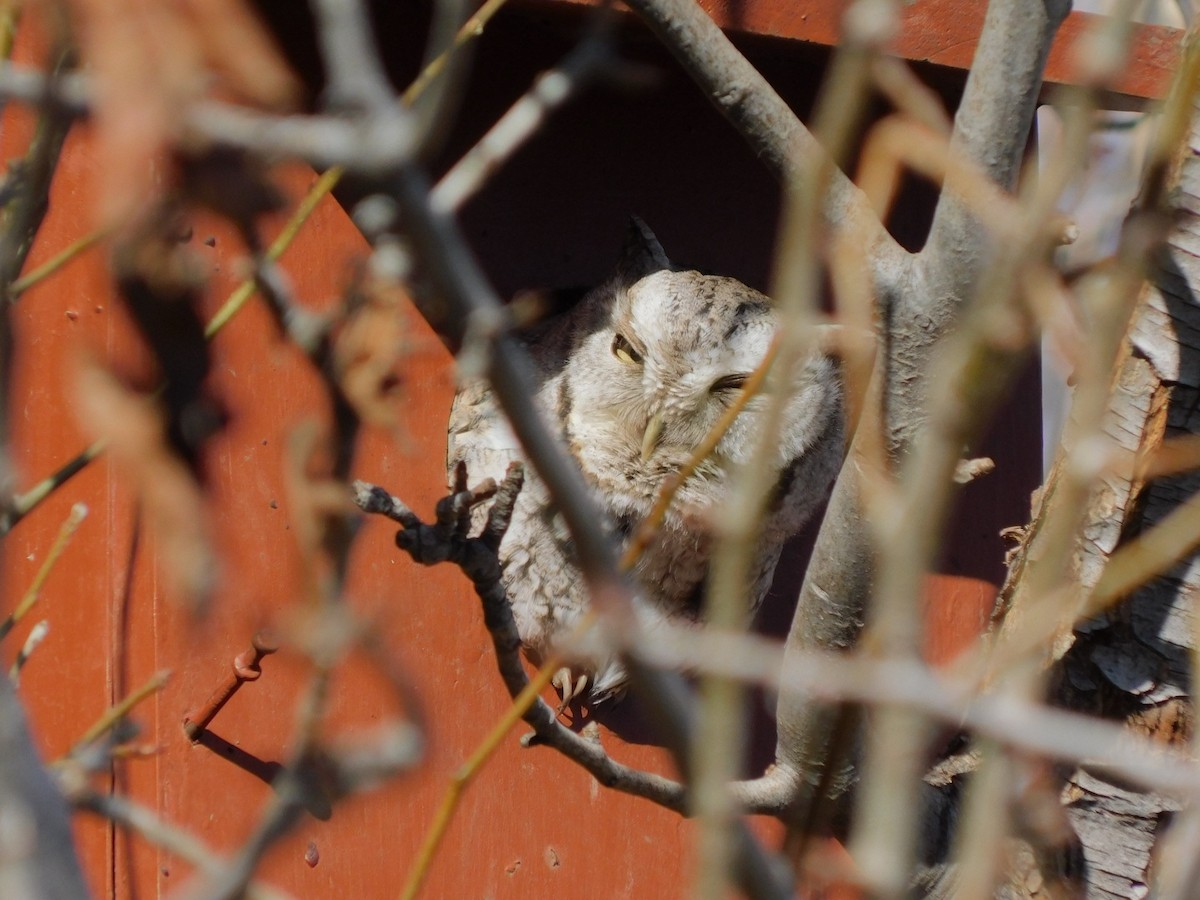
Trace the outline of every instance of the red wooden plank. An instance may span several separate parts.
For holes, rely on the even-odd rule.
[[[968,69],[973,58],[986,8],[986,0],[919,0],[901,7],[899,33],[891,49],[897,56],[915,62],[926,62],[957,69]],[[699,0],[701,5],[724,30],[785,39],[824,46],[837,45],[844,1],[796,3],[791,0]],[[1128,65],[1110,87],[1114,106],[1135,106],[1164,97],[1177,62],[1183,30],[1168,27],[1138,24],[1132,28]],[[1061,28],[1050,53],[1045,75],[1048,85],[1079,84],[1080,74],[1075,61],[1083,40],[1102,18],[1089,13],[1071,12]],[[598,5],[601,0],[540,0],[553,5]]]
[[[1112,86],[1113,93],[1133,99],[1163,99],[1170,85],[1172,76],[1178,64],[1184,30],[1175,28],[1139,24],[1133,28],[1127,67]],[[1100,17],[1082,12],[1073,12],[1064,23],[1052,48],[1047,65],[1046,80],[1051,83],[1074,84],[1077,80],[1077,72],[1074,60],[1080,40],[1093,29]]]
[[[64,753],[109,704],[162,667],[174,670],[166,689],[133,714],[157,755],[116,764],[117,789],[221,851],[229,853],[245,839],[271,796],[268,765],[288,759],[297,703],[310,672],[288,648],[264,661],[262,678],[242,690],[215,718],[210,731],[232,747],[190,745],[181,727],[184,715],[207,697],[260,626],[286,627],[303,594],[302,566],[289,515],[285,447],[300,423],[328,416],[328,400],[311,366],[283,339],[263,303],[256,299],[214,340],[212,385],[231,415],[206,452],[212,530],[220,565],[218,589],[206,618],[196,619],[171,597],[156,536],[140,524],[126,474],[102,458],[24,520],[0,545],[5,613],[29,584],[71,503],[85,500],[92,511],[49,581],[39,610],[11,637],[4,665],[38,617],[51,620],[51,637],[24,671],[20,692],[44,755]],[[509,705],[470,582],[450,566],[419,570],[394,546],[391,525],[375,517],[359,533],[347,598],[423,703],[428,756],[413,774],[338,806],[326,821],[309,816],[272,848],[259,873],[266,881],[299,897],[393,897],[409,872],[450,778]],[[694,866],[694,824],[647,802],[608,790],[553,750],[520,747],[516,727],[470,789],[431,869],[423,897],[681,897]],[[125,371],[145,355],[113,289],[103,250],[93,250],[23,295],[13,312],[18,348],[12,383],[13,453],[23,489],[91,440],[76,423],[77,372],[82,359],[107,361]],[[444,491],[445,428],[454,385],[453,360],[414,309],[406,307],[405,401],[394,433],[367,428],[358,448],[355,474],[393,487],[426,516]],[[76,817],[81,862],[96,897],[155,897],[175,892],[192,874],[187,863],[94,817]],[[304,302],[318,304],[338,296],[369,250],[341,207],[327,197],[281,262]],[[54,181],[49,213],[29,259],[33,267],[90,230],[99,177],[92,131],[84,126],[72,135]],[[342,739],[404,714],[401,705],[364,654],[337,667],[322,732]],[[229,224],[199,212],[189,219],[192,245],[211,275],[204,313],[211,316],[241,278],[245,251]],[[659,747],[601,728],[604,746],[617,758],[638,768],[671,772],[670,756]],[[6,159],[20,155],[34,125],[27,108],[9,105],[0,135]],[[316,176],[296,164],[275,174],[293,206]],[[783,837],[780,822],[759,817],[754,830],[775,846]],[[264,240],[274,238],[282,217],[266,225]],[[20,61],[32,61],[22,36]]]

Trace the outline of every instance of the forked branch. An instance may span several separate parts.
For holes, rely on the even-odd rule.
[[[354,482],[354,501],[364,512],[383,515],[400,525],[395,544],[423,566],[449,561],[459,567],[472,582],[481,601],[485,623],[496,651],[497,665],[509,693],[515,700],[530,684],[520,657],[520,639],[501,577],[498,548],[511,520],[514,505],[524,479],[523,467],[514,462],[499,487],[489,479],[473,489],[465,489],[465,471],[457,491],[439,501],[434,523],[424,523],[402,500],[380,487],[361,481]],[[548,745],[580,765],[604,785],[645,798],[677,812],[687,811],[687,790],[678,782],[619,764],[610,758],[599,744],[561,725],[554,710],[540,697],[525,712],[522,719],[534,729],[538,742]],[[483,530],[473,537],[468,534],[471,507],[495,497]]]

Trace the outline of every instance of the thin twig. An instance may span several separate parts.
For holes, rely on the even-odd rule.
[[[822,651],[786,652],[778,641],[749,634],[726,633],[669,626],[659,630],[636,651],[655,666],[712,672],[824,703],[859,703],[871,706],[892,705],[912,710],[986,737],[1013,751],[1068,762],[1185,800],[1200,800],[1200,765],[1182,753],[1134,733],[1119,724],[999,692],[981,694],[973,680],[942,675],[918,660],[882,659]],[[765,802],[751,810],[773,813],[778,809]],[[737,790],[748,793],[753,785],[744,782]]]
[[[162,690],[168,682],[171,673],[167,670],[161,670],[153,675],[149,680],[107,711],[79,738],[68,752],[68,757],[75,754],[87,745],[92,743],[124,718],[140,703]]]
[[[464,764],[451,776],[450,783],[406,881],[401,897],[405,900],[413,900],[418,894],[446,831],[452,820],[463,795],[475,777],[498,748],[515,723],[523,718],[551,680],[561,661],[551,658],[517,696],[508,710],[497,722]]]
[[[104,440],[98,440],[70,460],[51,475],[40,482],[28,491],[13,497],[9,508],[0,514],[0,537],[8,533],[20,521],[45,500],[56,490],[81,471],[93,460],[103,453],[106,446]]]
[[[824,150],[819,159],[802,166],[797,160],[786,185],[784,213],[776,249],[771,293],[779,314],[779,358],[772,370],[777,388],[769,398],[750,461],[736,470],[728,504],[724,507],[721,534],[711,562],[703,614],[704,621],[716,629],[745,629],[752,581],[751,568],[777,472],[773,464],[796,376],[812,352],[820,276],[819,250],[824,236],[825,210],[838,183],[837,166],[848,151],[866,108],[870,58],[876,53],[875,32],[858,34],[852,26],[861,3],[849,6],[844,20],[848,33],[831,66],[818,99],[814,134]],[[745,752],[744,693],[737,681],[707,676],[701,680],[701,711],[694,749],[696,806],[701,819],[697,886],[701,896],[715,900],[727,892],[731,853],[731,825],[736,809],[727,785],[738,776]]]
[[[872,126],[861,153],[858,182],[876,212],[884,217],[892,208],[907,169],[940,186],[948,181],[954,184],[961,204],[980,220],[979,227],[996,239],[1016,240],[1025,224],[1013,196],[988,179],[985,171],[975,163],[955,153],[943,134],[911,117],[899,114],[886,117]]]
[[[50,626],[48,620],[41,620],[33,626],[15,659],[9,673],[9,680],[15,688],[19,685],[21,671],[32,655],[49,634]]]
[[[105,228],[97,228],[69,245],[51,258],[12,283],[9,289],[10,300],[15,300],[32,287],[56,273],[70,262],[96,245],[108,235],[109,231]]]
[[[85,785],[67,789],[68,799],[76,808],[88,811],[121,826],[152,844],[193,865],[202,872],[215,875],[224,869],[228,863],[191,834],[176,827],[161,818],[151,810],[125,797],[118,795],[98,792]],[[253,881],[247,887],[246,895],[249,900],[285,900],[289,895]]]
[[[828,150],[810,133],[774,89],[730,41],[700,4],[685,0],[632,0],[627,4],[641,16],[718,109],[755,150],[756,155],[784,184],[796,175],[799,167],[817,168],[829,166]],[[851,228],[865,236],[865,256],[877,276],[895,265],[903,252],[868,207],[858,189],[840,171],[832,171],[826,214],[832,225]]]
[[[528,91],[502,115],[475,146],[444,174],[432,191],[430,202],[436,208],[443,211],[458,210],[483,187],[489,177],[519,148],[543,127],[548,116],[568,102],[610,59],[610,52],[602,37],[587,37],[554,68],[540,75]]]
[[[343,117],[330,115],[293,116],[267,113],[215,100],[199,100],[181,112],[183,138],[216,143],[270,158],[286,156],[302,159],[321,169],[339,165],[369,174],[385,173],[409,160],[414,151],[416,134],[399,106],[366,122],[349,121]],[[34,104],[48,101],[58,116],[76,118],[88,116],[92,108],[91,86],[87,76],[75,73],[51,82],[43,73],[6,62],[0,65],[0,98]]]
[[[78,117],[87,115],[90,109],[91,99],[90,83],[87,77],[77,72],[66,73],[55,79],[48,79],[44,72],[6,61],[0,67],[0,98],[34,106],[47,102],[53,102],[61,113]]]
[[[411,871],[403,896],[408,899],[416,896],[466,789],[477,773],[494,753],[513,724],[525,715],[563,662],[557,656],[544,662],[513,703],[451,780],[438,811]],[[626,547],[619,562],[622,571],[630,571],[654,539],[668,508],[677,492],[701,463],[707,459],[741,412],[762,387],[778,346],[778,341],[772,343],[764,359],[747,380],[742,390],[674,476],[665,481],[657,494],[654,507],[643,521]],[[420,527],[420,519],[397,498],[379,490],[370,493],[372,507],[368,511],[384,515],[407,528]],[[577,638],[595,622],[592,615],[582,623],[568,643]]]
[[[89,513],[87,506],[82,503],[76,503],[71,508],[42,564],[22,599],[13,612],[0,623],[0,641],[6,636],[36,604],[46,580],[77,529]]]
[[[558,666],[547,665],[538,673],[538,682],[531,682],[521,662],[519,637],[505,590],[501,582],[497,551],[522,479],[519,468],[513,468],[497,492],[484,533],[473,539],[456,530],[447,532],[443,526],[421,522],[398,497],[375,485],[360,481],[354,484],[355,503],[365,512],[384,515],[402,525],[396,544],[424,566],[446,561],[456,564],[471,579],[483,607],[485,622],[496,651],[497,665],[510,695],[517,701],[490,733],[488,739],[473,756],[481,763],[493,750],[492,738],[509,730],[507,723],[519,716],[534,729],[538,742],[552,747],[585,768],[604,785],[646,798],[679,812],[685,808],[686,795],[683,786],[662,777],[624,767],[610,759],[599,745],[571,731],[560,723],[555,712],[539,696]],[[480,496],[491,496],[489,492],[471,491],[448,497],[439,503],[439,519],[456,522],[459,502],[477,503]]]
[[[505,4],[508,0],[487,0],[473,15],[464,22],[450,45],[428,62],[417,77],[403,93],[403,102],[407,105],[411,105],[443,71],[454,53],[468,43],[482,35],[485,27],[492,18]]]
[[[5,0],[0,7],[0,60],[7,62],[12,58],[16,38],[17,30],[21,17],[23,5],[19,0]]]
[[[918,77],[906,61],[891,56],[878,56],[871,61],[873,84],[896,108],[924,126],[943,136],[949,136],[954,125],[946,112],[940,95]]]
[[[779,351],[779,339],[772,341],[760,363],[748,377],[742,389],[676,472],[664,479],[657,493],[651,510],[642,521],[625,547],[619,562],[620,571],[629,572],[653,542],[676,495],[700,465],[712,455],[720,441],[752,399],[762,391]]]
[[[265,257],[272,262],[278,261],[293,242],[318,205],[335,187],[344,173],[341,169],[335,167],[323,173],[314,183],[265,253]],[[258,283],[254,277],[249,277],[239,284],[205,327],[205,336],[211,338],[223,329],[257,291]]]
[[[56,85],[70,76],[63,74],[68,64],[68,54],[61,53],[52,73],[42,80],[43,93],[35,99],[41,110],[33,140],[22,161],[20,190],[4,208],[4,230],[0,240],[0,280],[6,300],[11,301],[10,291],[24,265],[49,206],[49,191],[60,154],[72,121],[71,117],[47,101],[53,95]]]

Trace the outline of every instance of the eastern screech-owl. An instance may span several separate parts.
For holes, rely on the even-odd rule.
[[[661,483],[684,463],[764,357],[778,325],[769,298],[734,279],[673,270],[656,238],[642,221],[633,220],[616,273],[571,309],[520,335],[536,366],[540,411],[579,466],[616,540],[625,541],[649,512]],[[679,491],[658,536],[634,568],[635,604],[648,629],[663,621],[696,618],[714,542],[715,525],[729,490],[733,469],[752,454],[767,397],[753,398],[711,454]],[[756,610],[769,586],[784,541],[800,528],[827,493],[841,462],[843,447],[841,388],[836,362],[817,349],[795,379],[773,465],[776,484],[756,554],[750,596]],[[537,660],[572,632],[588,605],[587,590],[575,564],[571,538],[536,474],[527,465],[525,485],[499,552],[503,578],[524,648]],[[500,481],[510,460],[522,458],[522,450],[482,380],[464,384],[455,398],[448,429],[448,469],[465,460],[472,481],[491,476]],[[601,657],[559,672],[554,681],[566,702],[584,693],[592,704],[621,693],[626,676],[619,659]]]

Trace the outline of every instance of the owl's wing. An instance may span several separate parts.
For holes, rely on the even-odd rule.
[[[465,463],[469,485],[473,486],[489,477],[500,483],[512,461],[526,462],[522,448],[505,415],[500,408],[485,379],[477,378],[463,383],[454,399],[448,425],[447,468],[449,484],[453,490],[454,472],[457,463]],[[578,336],[596,315],[594,296],[590,294],[578,304],[516,334],[529,357],[535,382],[533,400],[551,431],[558,432],[562,425],[558,422],[559,398],[565,369]],[[520,531],[523,514],[520,510],[542,493],[536,473],[526,466],[525,484],[510,531]],[[472,526],[475,533],[482,527],[490,504],[481,504],[472,511]]]
[[[453,485],[453,471],[459,461],[467,463],[469,484],[474,485],[488,476],[501,482],[511,461],[524,459],[520,445],[505,416],[499,408],[485,379],[477,378],[464,383],[455,396],[448,425],[447,470],[449,483]],[[546,414],[555,408],[551,395],[570,353],[577,310],[568,310],[520,333],[519,340],[531,359],[536,380],[537,402]]]
[[[486,381],[482,379],[472,379],[464,384],[455,395],[449,419],[447,433],[447,484],[453,491],[455,467],[461,462],[466,464],[468,484],[473,486],[490,477],[498,483],[503,480],[510,462],[523,459],[519,443],[503,413],[498,408]],[[487,505],[481,505],[474,510],[472,517],[474,527],[480,527],[486,515]]]

